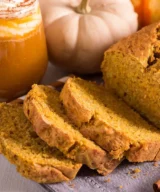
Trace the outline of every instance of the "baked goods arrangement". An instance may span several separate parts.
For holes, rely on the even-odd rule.
[[[130,162],[137,162],[160,161],[160,129],[153,125],[142,117],[144,116],[154,123],[152,114],[158,118],[158,90],[159,86],[158,81],[158,68],[159,62],[158,55],[159,43],[158,36],[160,24],[156,23],[143,29],[132,36],[122,40],[107,51],[102,66],[102,71],[104,75],[105,87],[94,82],[89,81],[74,77],[68,79],[60,92],[50,86],[40,85],[34,84],[23,101],[10,103],[0,103],[0,151],[9,161],[17,166],[17,170],[24,176],[39,183],[53,183],[71,180],[75,178],[80,169],[83,164],[103,175],[110,174],[125,158]],[[138,112],[134,111],[129,105],[136,109]],[[142,90],[143,96],[146,100],[142,101]],[[133,102],[129,103],[131,98],[133,98]],[[155,113],[149,113],[149,109]],[[123,99],[128,103],[126,104]]]

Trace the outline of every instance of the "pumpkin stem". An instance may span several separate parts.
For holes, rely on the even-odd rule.
[[[91,7],[89,5],[89,0],[82,0],[80,4],[76,9],[77,12],[81,14],[85,14],[90,12],[91,11]]]

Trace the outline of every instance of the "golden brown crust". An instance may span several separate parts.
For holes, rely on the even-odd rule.
[[[22,165],[17,167],[17,171],[23,176],[35,181],[39,183],[54,183],[66,181],[67,181],[71,180],[65,176],[62,172],[57,169],[53,167],[47,166],[35,165],[34,164],[32,168],[31,165],[27,166],[26,164],[22,164]]]
[[[132,55],[132,57],[138,58],[138,59],[143,66],[146,67],[147,67],[147,61],[151,53],[153,44],[157,41],[157,28],[159,28],[160,27],[160,23],[158,22],[157,22],[141,29],[142,30],[138,31],[132,35],[129,36],[121,40],[112,46],[106,51],[105,55],[110,52],[117,52],[117,51],[127,55]]]
[[[41,139],[45,141],[49,146],[55,146],[61,151],[69,158],[73,159],[77,162],[85,164],[92,169],[97,169],[98,172],[103,175],[106,175],[115,169],[119,164],[122,160],[121,161],[117,160],[115,160],[108,154],[103,150],[92,142],[86,139],[77,131],[76,134],[80,135],[80,139],[79,137],[75,137],[75,135],[67,131],[63,128],[64,124],[62,127],[58,127],[55,120],[55,122],[50,122],[45,115],[38,110],[40,106],[37,101],[36,99],[36,95],[30,91],[30,92],[27,96],[24,103],[24,111],[29,120],[32,122],[34,129]],[[37,87],[33,87],[33,89],[35,88]]]
[[[71,135],[66,134],[63,130],[64,129],[59,129],[56,124],[56,122],[54,123],[50,122],[45,115],[38,110],[37,106],[39,105],[36,101],[36,100],[29,96],[30,97],[26,97],[24,104],[24,112],[27,118],[29,119],[33,126],[34,130],[37,134],[43,140],[50,146],[56,146],[56,147],[60,146],[66,151],[70,148],[75,144],[75,140],[73,139]],[[61,139],[63,136],[63,140]]]
[[[79,99],[71,87],[74,86],[71,82],[75,80],[71,78],[67,80],[67,81],[63,88],[60,96],[64,106],[70,119],[78,126],[80,131],[85,137],[90,139],[94,141],[104,149],[108,151],[114,158],[121,158],[125,156],[129,161],[134,162],[138,162],[151,161],[160,159],[160,155],[158,155],[160,147],[160,142],[149,139],[144,141],[140,140],[138,143],[134,143],[133,139],[129,138],[123,130],[116,130],[114,127],[110,126],[110,122],[106,122],[96,111],[94,113],[93,109],[88,107],[87,101],[83,102],[83,98]],[[142,125],[148,129],[149,125],[138,115],[134,112],[127,106],[123,103],[123,107],[128,109],[128,113],[135,117],[135,126],[137,121],[142,123]],[[117,97],[117,102],[113,103],[113,105],[118,104],[118,99]],[[158,130],[153,127],[153,132]],[[81,94],[81,90],[76,90],[79,91]]]
[[[30,179],[35,181],[39,183],[53,183],[65,181],[69,181],[69,180],[74,178],[75,177],[69,178],[66,176],[59,170],[54,167],[47,165],[44,166],[39,164],[33,164],[29,163],[23,159],[22,159],[13,153],[12,149],[10,149],[8,148],[3,140],[0,140],[0,144],[2,147],[2,154],[12,163],[16,165],[17,169],[18,172],[23,176]]]
[[[130,140],[126,135],[119,131],[117,131],[108,124],[101,119],[95,118],[93,118],[89,123],[85,123],[81,126],[79,128],[80,132],[87,138],[92,139],[90,140],[94,141],[100,146],[107,151],[116,159],[120,159],[124,157],[124,155],[125,151],[129,150],[130,146]],[[67,106],[66,108],[68,108]]]
[[[155,155],[155,159],[153,160],[158,161],[160,160],[160,148],[156,156]]]
[[[130,148],[126,153],[126,158],[131,162],[140,162],[151,161],[155,161],[160,160],[160,157],[157,156],[159,152],[160,148],[160,143],[155,142],[153,141],[154,142],[149,142],[144,144],[140,144],[135,146],[134,145],[130,147]]]
[[[83,105],[80,103],[79,103],[78,99],[73,96],[71,91],[70,90],[70,82],[72,79],[73,78],[69,78],[65,84],[62,90],[61,89],[60,98],[63,102],[64,107],[65,105],[65,110],[66,110],[69,117],[70,118],[73,120],[74,123],[75,121],[77,126],[81,126],[82,123],[89,122],[94,114],[94,112],[87,106]]]

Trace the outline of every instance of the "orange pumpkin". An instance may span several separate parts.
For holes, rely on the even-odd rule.
[[[160,0],[131,0],[135,8],[135,11],[138,13],[139,17],[139,27],[142,27],[150,24],[159,20],[160,20]]]

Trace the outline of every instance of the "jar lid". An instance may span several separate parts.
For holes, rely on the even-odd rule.
[[[36,9],[34,8],[37,6],[38,2],[37,0],[1,0],[0,3],[0,18],[17,18],[24,17],[26,16],[34,13]]]

